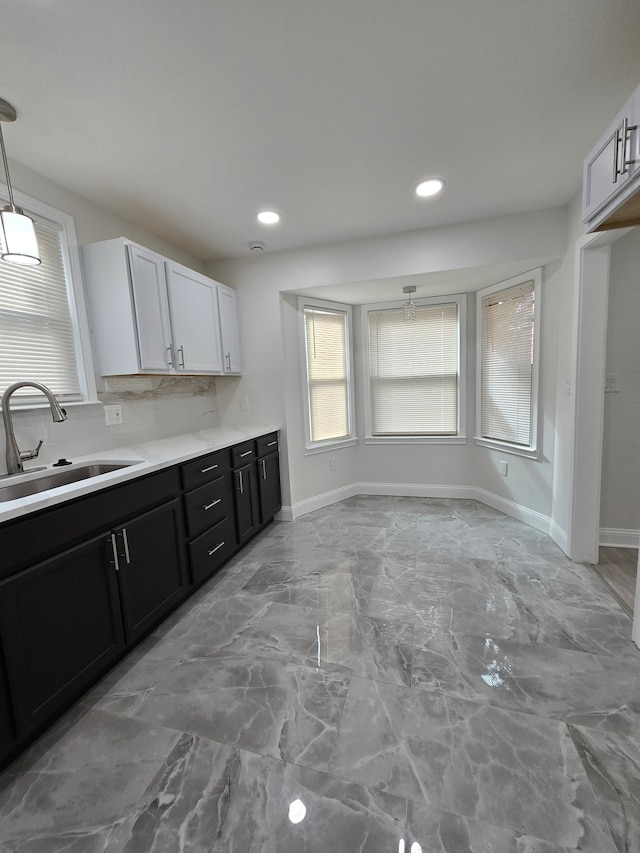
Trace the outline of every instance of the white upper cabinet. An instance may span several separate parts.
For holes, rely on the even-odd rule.
[[[172,336],[174,347],[176,370],[188,373],[223,373],[223,368],[220,341],[220,320],[218,307],[216,282],[173,262],[166,262],[166,271],[171,319]]]
[[[640,202],[637,194],[640,187],[640,88],[639,86],[614,119],[586,159],[584,165],[582,219],[588,231],[603,230],[637,223],[640,219]]]
[[[217,289],[230,290],[211,279],[122,238],[84,245],[83,253],[90,319],[97,372],[102,376],[146,373],[165,374],[220,374],[239,371],[239,353],[235,353],[230,361],[223,359],[222,340],[238,341],[236,313],[227,311],[224,316],[224,326],[233,322],[233,328],[222,328]],[[237,370],[225,370],[226,363],[237,364]]]
[[[217,295],[221,329],[222,342],[223,372],[231,374],[241,374],[241,369],[240,349],[238,328],[237,305],[237,296],[236,291],[218,283],[217,288]]]

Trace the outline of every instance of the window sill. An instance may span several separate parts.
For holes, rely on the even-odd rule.
[[[516,455],[535,460],[539,460],[539,452],[537,448],[533,448],[523,447],[505,442],[481,437],[473,437],[476,445],[485,447],[505,453]]]
[[[462,445],[467,443],[467,436],[366,436],[364,440],[364,444],[374,444],[386,445],[390,444],[399,445],[430,445],[428,444],[439,445],[447,444],[454,445]]]
[[[318,445],[306,446],[304,455],[306,456],[334,450],[357,445],[359,439],[355,438],[349,438],[349,439],[327,442]]]

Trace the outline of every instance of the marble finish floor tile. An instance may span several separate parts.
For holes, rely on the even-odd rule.
[[[334,747],[349,682],[348,676],[326,674],[298,665],[238,655],[228,659],[212,656],[196,657],[176,667],[151,691],[146,694],[135,713],[136,719],[229,744],[235,744],[246,749],[323,771],[327,769]]]
[[[339,739],[329,773],[420,803],[516,831],[563,846],[598,853],[614,853],[615,846],[571,737],[565,724],[527,714],[516,713],[452,697],[353,678],[341,723]]]
[[[640,652],[630,641],[631,623],[596,575],[568,559],[549,537],[480,503],[465,500],[357,496],[287,523],[272,523],[148,637],[0,777],[0,853],[259,853],[379,853],[476,853],[640,853]]]
[[[455,634],[448,638],[443,637],[428,650],[414,648],[412,662],[412,685],[423,690],[440,691],[448,695],[483,702],[500,707],[620,733],[632,733],[640,728],[640,655],[628,660],[589,654],[545,645],[537,645],[486,637]]]

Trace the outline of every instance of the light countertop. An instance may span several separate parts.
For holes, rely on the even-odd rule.
[[[252,427],[224,428],[212,428],[153,441],[102,451],[97,451],[85,456],[73,457],[68,460],[75,465],[102,462],[131,462],[129,466],[115,471],[13,500],[0,502],[0,523],[121,483],[198,457],[217,450],[226,448],[280,429],[278,425],[263,425]],[[0,479],[0,487],[44,474],[43,470],[29,476],[26,468],[25,474]],[[46,469],[52,471],[61,470],[49,464]],[[31,467],[38,467],[36,460]]]

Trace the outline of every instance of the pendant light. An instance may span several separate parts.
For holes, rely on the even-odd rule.
[[[412,322],[416,320],[416,307],[410,295],[416,292],[416,286],[404,286],[402,292],[409,295],[408,301],[404,303],[404,319],[408,322]]]
[[[13,122],[16,118],[16,110],[6,101],[0,98],[0,144],[9,198],[9,204],[0,210],[0,217],[2,229],[2,260],[16,265],[25,266],[39,265],[41,262],[35,229],[33,221],[22,209],[15,205],[13,195],[2,129],[2,121]]]

